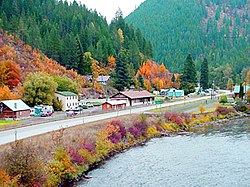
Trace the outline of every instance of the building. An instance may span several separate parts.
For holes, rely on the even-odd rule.
[[[176,97],[184,97],[184,91],[182,90],[178,90],[173,88],[171,89],[161,89],[161,92],[159,92],[163,95],[167,95],[169,97],[173,97],[171,98]]]
[[[147,104],[152,104],[154,100],[154,95],[149,92],[145,90],[141,91],[128,91],[120,92],[116,94],[111,97],[111,100],[125,100],[126,102],[126,106],[133,106]]]
[[[19,99],[20,100],[8,100],[0,101],[0,118],[8,118],[19,119],[26,118],[30,116],[30,107],[23,102],[23,101]]]
[[[240,85],[235,85],[233,93],[234,95],[234,97],[239,97],[240,89]],[[250,85],[245,85],[247,86],[244,85],[242,86],[243,90],[243,94],[244,94],[250,89]]]
[[[109,100],[111,101],[107,101],[102,104],[102,110],[114,110],[125,109],[126,107],[126,101],[124,100]]]
[[[63,105],[62,110],[64,111],[73,110],[77,110],[78,106],[78,95],[72,92],[66,91],[62,91],[60,92],[56,92],[56,94],[55,94],[58,101],[61,101]]]
[[[183,90],[171,89],[167,92],[167,96],[170,97],[184,97],[184,91]]]
[[[107,85],[109,82],[111,78],[111,76],[98,76],[96,80],[97,82],[103,85]]]

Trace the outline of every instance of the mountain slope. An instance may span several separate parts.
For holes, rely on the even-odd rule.
[[[249,66],[250,62],[249,54],[250,50],[249,44],[250,42],[249,34],[250,30],[249,17],[249,7],[250,3],[246,0],[229,0],[231,1],[218,0],[146,0],[141,6],[127,17],[125,21],[132,24],[140,29],[146,38],[152,42],[155,54],[154,59],[159,62],[163,62],[172,71],[176,72],[181,70],[184,60],[188,53],[191,53],[196,63],[201,62],[205,55],[211,66],[216,67],[228,64],[236,75],[241,72],[243,68]]]
[[[32,47],[22,42],[20,39],[16,38],[12,35],[7,34],[6,32],[0,31],[0,63],[4,61],[11,60],[21,68],[21,74],[23,81],[27,74],[29,73],[40,72],[44,72],[55,75],[59,75],[61,76],[65,75],[70,78],[74,79],[78,77],[79,76],[76,72],[72,70],[68,70],[55,61],[49,58],[39,51],[35,49],[32,49]]]
[[[92,57],[101,63],[107,64],[110,56],[117,56],[122,45],[129,51],[129,57],[131,60],[131,64],[137,69],[142,60],[142,56],[147,58],[152,56],[152,48],[150,43],[138,32],[131,26],[125,23],[123,19],[120,19],[119,13],[109,26],[106,21],[106,20],[95,11],[91,11],[86,8],[85,5],[79,4],[75,1],[70,4],[62,0],[0,0],[0,28],[17,36],[26,43],[40,50],[50,58],[55,60],[68,69],[74,68],[79,74],[90,74],[90,72],[84,72],[84,66],[87,64],[83,62],[83,56],[85,52],[91,52]],[[120,42],[123,37],[124,43]],[[123,29],[118,33],[119,28]]]

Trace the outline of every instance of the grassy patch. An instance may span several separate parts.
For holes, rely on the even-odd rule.
[[[16,124],[20,121],[9,120],[6,120],[0,119],[0,127],[3,127],[9,125]]]
[[[212,107],[205,108],[205,109],[204,113],[208,113],[213,112],[218,108],[216,107],[222,106],[228,108],[232,108],[232,106],[230,105],[216,104]],[[195,114],[200,114],[201,113],[199,109],[199,108],[196,109],[198,110],[192,113]]]
[[[207,113],[214,112],[216,109],[216,107],[213,107],[209,108],[205,108],[205,111],[202,113]],[[197,111],[193,112],[193,114],[201,114],[200,110],[198,108]]]

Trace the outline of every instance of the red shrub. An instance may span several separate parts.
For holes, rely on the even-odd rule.
[[[219,106],[219,108],[218,106],[216,110],[217,114],[226,115],[230,113],[236,112],[235,111],[235,109],[233,108],[229,108],[221,106]]]
[[[68,148],[67,153],[68,153],[70,157],[72,162],[77,164],[81,165],[85,162],[87,161],[79,155],[77,149],[71,148],[72,147]]]
[[[118,126],[120,130],[119,131],[122,137],[125,137],[127,132],[126,131],[125,125],[119,120],[113,120],[112,122],[111,120],[111,125]]]
[[[180,126],[183,126],[184,124],[181,118],[179,113],[165,113],[165,118],[166,120],[174,123]]]

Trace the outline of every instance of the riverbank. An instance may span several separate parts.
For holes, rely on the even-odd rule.
[[[86,176],[88,171],[97,167],[111,157],[132,147],[142,145],[150,139],[157,137],[174,135],[175,134],[189,132],[190,129],[198,124],[214,121],[218,119],[229,118],[237,115],[233,109],[222,108],[211,115],[206,114],[196,115],[181,113],[166,113],[161,116],[152,114],[144,115],[123,116],[124,117],[114,120],[102,121],[98,123],[86,124],[80,127],[75,127],[71,129],[63,129],[60,131],[49,134],[40,137],[40,139],[36,137],[36,141],[30,138],[21,143],[14,143],[8,150],[7,159],[5,153],[2,154],[5,160],[1,163],[7,163],[1,167],[9,172],[5,174],[12,177],[21,170],[18,167],[17,161],[23,162],[23,155],[27,158],[33,158],[29,162],[33,164],[27,168],[22,168],[21,178],[17,181],[27,184],[39,183],[43,186],[53,186],[66,181],[70,181],[70,183],[64,183],[64,186],[69,186],[73,180],[79,180],[79,176]],[[15,160],[15,166],[13,169],[13,154],[19,160]],[[24,177],[31,175],[35,177]],[[38,161],[43,164],[36,164]],[[32,149],[32,151],[26,151]]]
[[[196,186],[248,186],[250,183],[250,169],[250,154],[249,143],[250,133],[249,129],[250,121],[250,117],[229,120],[222,125],[217,125],[208,127],[201,131],[190,132],[186,135],[175,135],[170,137],[150,139],[144,146],[133,148],[119,155],[117,155],[100,167],[88,173],[92,178],[87,180],[83,180],[74,185],[74,187],[91,187],[128,186],[164,186],[168,187],[177,186],[185,186],[189,187]]]

